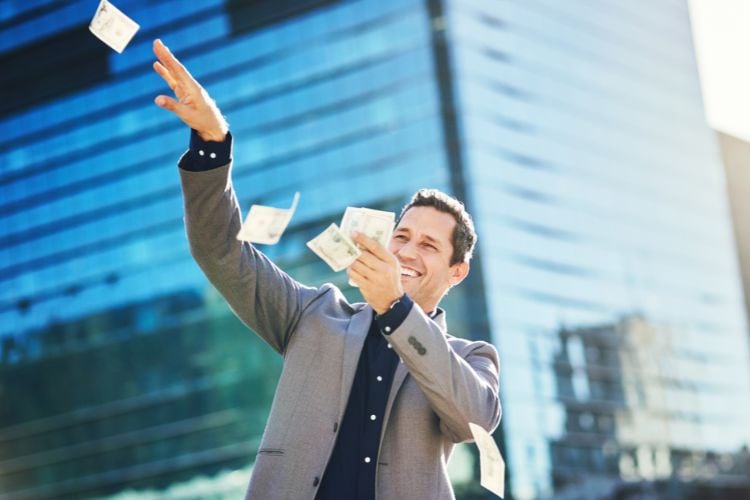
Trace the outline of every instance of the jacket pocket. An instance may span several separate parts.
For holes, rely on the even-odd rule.
[[[284,454],[284,450],[282,449],[268,448],[262,448],[258,450],[257,454],[260,455],[271,455],[275,456],[278,455],[282,455]]]

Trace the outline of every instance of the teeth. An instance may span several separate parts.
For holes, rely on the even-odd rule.
[[[411,269],[407,268],[402,268],[401,273],[404,276],[417,277],[418,275],[419,274],[415,271]]]

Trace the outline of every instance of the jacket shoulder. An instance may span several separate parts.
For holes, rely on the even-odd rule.
[[[364,303],[350,303],[339,288],[335,285],[331,283],[324,283],[318,290],[317,296],[307,307],[303,314],[320,314],[324,316],[333,316],[331,317],[345,316],[349,317],[359,312],[368,305]]]

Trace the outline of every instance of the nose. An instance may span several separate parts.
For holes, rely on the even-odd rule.
[[[399,257],[405,260],[415,259],[416,254],[416,249],[413,241],[409,241],[398,247],[394,253]]]

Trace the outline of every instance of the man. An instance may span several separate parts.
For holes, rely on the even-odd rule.
[[[422,190],[402,212],[388,249],[362,234],[353,235],[363,254],[348,268],[348,277],[358,285],[366,303],[349,304],[337,287],[327,284],[319,288],[306,287],[285,274],[253,246],[235,239],[241,225],[241,214],[231,182],[231,135],[225,120],[206,92],[159,40],[154,41],[155,70],[170,86],[178,100],[160,94],[154,102],[175,114],[192,129],[190,147],[179,162],[185,209],[186,227],[192,255],[241,320],[285,358],[283,370],[249,484],[247,499],[448,499],[454,497],[445,467],[455,443],[472,439],[468,424],[473,422],[491,432],[500,420],[497,353],[491,345],[452,337],[446,334],[445,315],[437,306],[447,290],[467,277],[475,236],[471,220],[459,202],[439,192]]]

